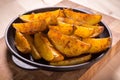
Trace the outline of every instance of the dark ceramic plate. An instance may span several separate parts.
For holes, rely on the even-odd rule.
[[[16,17],[8,26],[7,30],[6,31],[5,37],[6,43],[8,47],[12,53],[12,58],[13,60],[16,64],[17,65],[20,67],[27,69],[41,69],[55,71],[67,71],[74,70],[82,68],[84,68],[91,65],[97,61],[105,55],[110,48],[109,47],[106,51],[99,53],[101,54],[93,55],[93,56],[91,60],[87,62],[81,64],[66,66],[54,66],[50,65],[45,61],[41,59],[42,60],[36,61],[30,56],[32,55],[22,55],[16,48],[14,42],[15,33],[15,29],[12,27],[12,23],[21,22],[23,22],[18,18],[20,17]],[[42,8],[30,11],[24,14],[29,14],[34,12],[35,13],[41,12],[50,11],[58,9],[63,9],[63,7],[51,7],[47,8]],[[110,37],[112,38],[110,30],[103,22],[100,22],[99,24],[104,27],[104,32],[102,34],[101,33],[99,37],[101,38],[106,37]],[[86,11],[79,9],[80,10],[76,9],[74,9],[72,10],[79,12],[88,13],[90,12]]]

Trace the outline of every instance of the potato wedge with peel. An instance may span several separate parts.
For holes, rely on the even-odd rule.
[[[34,42],[37,49],[40,53],[43,59],[47,60],[45,61],[50,61],[54,62],[63,60],[65,58],[59,53],[60,52],[55,49],[54,48],[51,44],[47,38],[48,37],[46,37],[41,33],[36,33],[34,37]]]
[[[70,18],[62,17],[58,17],[57,20],[59,22],[63,22],[67,24],[69,24],[73,26],[80,26],[82,24],[78,21],[74,20]]]
[[[15,44],[17,49],[21,52],[25,54],[31,52],[30,44],[29,43],[25,37],[24,38],[23,34],[17,31],[16,30],[15,37]]]
[[[58,50],[63,54],[68,57],[72,57],[81,55],[82,54],[86,53],[87,49],[88,51],[90,47],[90,44],[84,42],[79,40],[80,39],[71,36],[65,35],[58,31],[53,29],[50,29],[48,33],[48,36],[51,41],[57,50]]]
[[[37,13],[35,14],[34,12],[33,14],[21,15],[20,18],[21,19],[26,22],[30,22],[42,20],[45,20],[47,24],[56,24],[57,22],[56,23],[57,17],[61,16],[59,17],[63,17],[64,15],[63,10],[57,9],[59,10],[45,12]]]
[[[111,38],[107,37],[109,38],[89,38],[83,39],[83,41],[89,44],[91,44],[91,46],[89,50],[88,49],[87,53],[91,53],[92,54],[101,52],[105,50],[110,47],[111,43]]]
[[[41,55],[40,54],[35,47],[33,40],[33,39],[30,35],[26,34],[24,34],[25,37],[29,43],[31,48],[31,52],[30,52],[33,58],[37,60],[37,59],[41,59]]]
[[[67,59],[62,61],[54,62],[50,62],[50,65],[59,66],[66,66],[78,64],[83,63],[91,59],[92,56],[90,55],[86,55],[84,56],[77,57],[75,58]]]
[[[90,25],[85,24],[81,26],[89,28],[94,28],[94,33],[89,37],[95,37],[99,35],[104,31],[104,27],[102,26],[98,26],[100,25],[96,26]]]
[[[22,33],[33,34],[37,32],[46,30],[47,28],[45,21],[38,21],[36,22],[21,23],[13,23],[13,27],[18,31]]]
[[[59,21],[58,26],[49,26],[49,29],[55,29],[59,31],[64,34],[69,35],[71,35],[73,33],[73,29],[74,29],[72,25],[62,22],[60,22]]]
[[[93,35],[95,31],[95,29],[93,28],[80,26],[76,26],[77,29],[74,31],[74,35],[79,36],[77,37],[87,38]]]
[[[93,25],[98,23],[98,21],[99,23],[102,17],[101,15],[97,14],[89,14],[77,12],[73,11],[70,9],[65,9],[63,10],[67,18],[73,19],[74,21],[78,21],[82,24],[88,24]]]

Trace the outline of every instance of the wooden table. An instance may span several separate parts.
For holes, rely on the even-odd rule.
[[[113,42],[111,50],[100,60],[88,69],[89,68],[87,68],[80,70],[73,71],[67,72],[54,72],[42,70],[27,70],[17,67],[13,62],[11,58],[10,52],[7,49],[5,42],[4,37],[0,39],[0,80],[115,80],[115,79],[117,80],[117,77],[119,77],[117,71],[120,71],[120,70],[118,70],[120,65],[119,61],[120,55],[119,56],[120,50],[119,52],[120,48],[120,21],[116,19],[109,16],[105,15],[101,13],[103,17],[102,20],[106,25],[108,25],[111,30],[113,38]],[[95,13],[97,12],[90,9],[80,5],[74,3],[68,0],[64,0],[56,5],[57,6],[64,6],[72,8],[78,8],[91,11]]]

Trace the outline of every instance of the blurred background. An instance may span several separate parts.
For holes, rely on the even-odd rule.
[[[0,38],[4,36],[4,33],[7,26],[12,19],[15,19],[13,18],[27,11],[32,10],[38,8],[50,6],[53,6],[63,0],[0,0],[0,30],[1,28],[0,34]],[[114,17],[118,19],[120,19],[120,4],[119,6],[120,0],[65,0],[67,1],[71,1],[79,4],[90,8],[92,9],[108,15]]]

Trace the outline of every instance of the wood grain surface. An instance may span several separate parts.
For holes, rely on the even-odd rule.
[[[109,16],[105,15],[101,13],[103,17],[102,20],[111,30],[113,37],[113,42],[111,50],[100,60],[97,63],[90,67],[90,69],[86,68],[78,70],[67,72],[54,72],[42,70],[27,70],[17,67],[13,62],[11,58],[11,54],[10,53],[8,49],[7,51],[7,49],[4,38],[0,39],[0,76],[1,74],[0,80],[79,80],[77,79],[82,80],[93,80],[93,76],[94,78],[96,73],[97,74],[104,66],[106,66],[107,63],[111,61],[110,60],[114,57],[115,57],[116,54],[119,53],[120,45],[119,47],[120,41],[119,42],[120,38],[120,29],[119,24],[120,26],[120,21],[116,19]],[[72,8],[78,8],[91,11],[95,13],[97,12],[90,9],[74,3],[68,0],[65,0],[61,2],[56,5],[57,6],[64,6]]]

